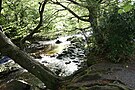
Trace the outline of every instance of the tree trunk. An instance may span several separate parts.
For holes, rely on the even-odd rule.
[[[58,90],[56,89],[58,84],[58,83],[60,80],[60,78],[59,78],[52,73],[54,72],[52,72],[46,67],[32,59],[32,57],[31,57],[27,54],[19,49],[15,44],[13,44],[7,36],[3,34],[2,29],[1,27],[0,29],[0,53],[1,53],[6,56],[8,56],[21,66],[27,70],[31,73],[33,74],[43,82],[49,89],[54,90]]]

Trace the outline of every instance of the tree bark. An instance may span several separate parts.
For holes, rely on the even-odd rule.
[[[3,35],[2,28],[0,28],[0,53],[1,53],[6,56],[8,56],[21,66],[27,70],[41,80],[49,89],[53,90],[57,90],[58,83],[60,80],[60,78],[59,78],[52,73],[54,72],[51,72],[48,68],[37,62],[31,57],[26,53],[20,50],[16,45],[12,43],[10,39],[4,34]]]

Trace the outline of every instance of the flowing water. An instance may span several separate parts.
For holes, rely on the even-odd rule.
[[[85,59],[85,57],[83,48],[82,50],[80,45],[83,44],[78,42],[76,44],[76,41],[72,42],[71,41],[73,40],[68,40],[69,38],[73,39],[75,37],[82,37],[84,41],[85,37],[83,35],[79,34],[77,34],[77,35],[61,37],[54,40],[48,41],[39,41],[37,42],[41,45],[46,45],[44,46],[48,45],[50,47],[46,47],[47,49],[47,51],[42,51],[42,53],[40,53],[40,57],[42,58],[35,58],[35,60],[43,64],[48,67],[58,75],[61,76],[67,76],[71,74],[75,71],[79,69],[81,67],[81,63],[85,61],[84,57]],[[19,66],[15,64],[13,60],[10,59],[6,56],[4,56],[0,61],[1,69],[6,68],[18,67]],[[55,42],[60,41],[60,43],[57,43]],[[34,47],[36,47],[35,45],[34,43]],[[30,48],[32,46],[31,44]],[[6,66],[8,67],[5,67]]]
[[[80,50],[80,52],[83,52],[78,54],[80,54],[83,55],[80,57],[82,58],[78,58],[76,54],[77,54],[79,49],[80,48],[73,47],[75,48],[71,48],[75,51],[69,54],[71,55],[69,55],[68,51],[68,47],[69,49],[72,45],[70,41],[67,41],[67,39],[72,37],[74,36],[69,36],[67,37],[62,37],[55,40],[49,41],[50,42],[44,41],[39,41],[39,43],[45,44],[43,45],[49,44],[53,46],[57,46],[57,47],[49,51],[46,52],[48,53],[43,54],[45,53],[40,54],[41,58],[42,59],[34,59],[36,60],[48,67],[53,71],[60,76],[67,76],[71,74],[75,71],[79,69],[81,67],[79,67],[84,60],[84,56],[86,56],[81,54],[83,53],[84,52]],[[57,58],[60,54],[64,52],[65,51],[67,51],[66,56],[66,57]],[[54,43],[58,40],[62,42],[59,44]],[[82,35],[77,35],[75,36],[79,37]]]

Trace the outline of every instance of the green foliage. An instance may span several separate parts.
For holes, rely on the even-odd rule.
[[[38,1],[37,3],[33,3],[33,1],[25,0],[4,0],[3,3],[3,8],[1,18],[3,19],[0,19],[1,24],[0,22],[0,24],[3,25],[5,33],[11,38],[13,39],[17,38],[22,37],[27,34],[30,30],[31,28],[35,27],[35,26],[37,23],[39,17],[38,10]]]
[[[97,12],[98,13],[96,19],[97,19],[97,23],[96,28],[93,29],[92,39],[93,47],[91,47],[90,51],[91,55],[89,56],[94,55],[91,57],[95,57],[95,56],[100,58],[104,57],[104,59],[108,59],[114,62],[118,62],[128,60],[135,54],[135,43],[134,39],[135,33],[135,10],[133,7],[133,5],[127,1],[126,1],[127,4],[124,3],[126,2],[121,3],[120,4],[117,0],[114,0],[110,1],[106,1],[104,4],[100,5],[100,12],[98,9]],[[125,12],[120,13],[121,8]],[[122,4],[124,5],[121,5]]]
[[[118,11],[119,9],[116,7],[115,7],[113,12],[112,12],[108,15],[104,15],[106,16],[103,21],[100,27],[101,31],[101,34],[103,42],[103,47],[100,47],[101,50],[105,49],[104,50],[104,51],[109,59],[115,62],[118,62],[122,60],[126,60],[130,58],[134,53],[135,48],[134,47],[135,42],[134,41],[133,39],[135,38],[134,35],[135,37],[135,11],[134,9],[129,11],[130,12],[124,13],[119,14]]]
[[[41,0],[31,0],[33,1],[27,0],[4,0],[3,3],[2,15],[0,17],[0,24],[3,25],[4,33],[5,31],[6,35],[12,39],[22,38],[27,35],[36,27],[39,22],[39,11],[38,13],[39,6],[38,2],[43,1]],[[45,5],[45,10],[43,18],[43,26],[41,26],[40,31],[42,31],[35,34],[33,35],[40,36],[41,36],[49,38],[53,38],[59,36],[64,36],[78,33],[82,33],[81,32],[80,30],[74,30],[77,28],[81,28],[89,26],[89,23],[80,21],[78,19],[74,18],[74,16],[66,10],[65,10],[60,6],[51,3],[47,3],[46,7]],[[88,13],[87,9],[73,4],[63,3],[61,3],[65,6],[67,6],[77,14],[80,16],[84,16],[85,19]],[[83,9],[83,13],[82,11]]]
[[[38,35],[43,36],[50,38],[55,38],[57,37],[71,35],[81,33],[81,31],[80,30],[76,30],[76,28],[81,28],[89,26],[89,22],[84,22],[80,20],[79,20],[76,18],[70,13],[66,10],[63,10],[63,8],[57,5],[51,4],[47,4],[46,9],[46,16],[44,17],[50,17],[51,21],[50,23],[49,21],[49,25],[45,28],[47,29],[42,29],[40,33],[38,33]],[[66,6],[71,9],[75,13],[80,16],[84,16],[84,19],[85,17],[88,13],[87,9],[82,7],[77,6],[77,5],[65,3],[61,3],[65,6]],[[47,22],[45,19],[45,23],[46,22],[48,23],[48,19]],[[83,13],[82,11],[83,9]]]
[[[122,1],[119,5],[120,9],[119,8],[118,13],[121,13],[119,14],[126,12],[128,12],[134,8],[135,8],[134,5],[135,5],[135,1],[133,0],[124,0],[126,1]]]

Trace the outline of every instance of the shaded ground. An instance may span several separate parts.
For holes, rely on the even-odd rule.
[[[81,69],[70,76],[65,78],[66,79],[63,83],[59,90],[135,90],[135,61],[132,62],[127,64],[121,64],[105,63],[101,63],[93,65],[92,66],[87,68]],[[14,72],[9,73],[4,75],[5,76],[0,77],[0,90],[15,90],[13,89],[18,87],[15,86],[19,84],[22,89],[17,89],[20,90],[25,90],[27,89],[25,88],[30,87],[27,90],[47,90],[43,87],[45,87],[41,81],[36,78],[32,75],[25,72],[22,69],[18,70],[17,70]],[[9,88],[10,86],[15,87],[11,89],[9,89]],[[23,81],[25,81],[23,82],[20,82],[20,80]]]
[[[93,65],[85,70],[80,70],[80,72],[76,74],[75,74],[71,77],[75,77],[72,80],[68,81],[67,82],[66,89],[69,90],[135,90],[135,61],[133,62],[128,64],[122,65],[124,64],[119,64],[105,63],[101,63]],[[62,90],[65,90],[65,88],[63,87],[64,89]]]

